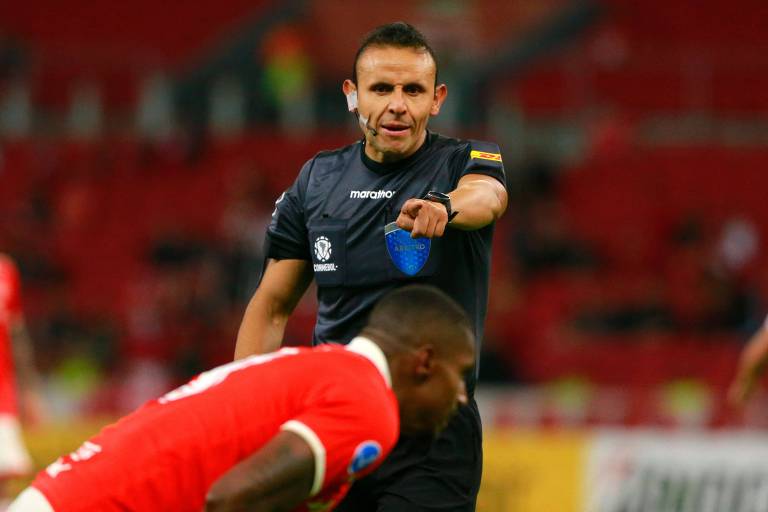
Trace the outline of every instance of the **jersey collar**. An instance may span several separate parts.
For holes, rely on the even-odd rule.
[[[366,337],[358,336],[353,339],[346,345],[346,349],[350,351],[358,354],[370,360],[377,368],[386,382],[388,387],[392,387],[391,376],[389,366],[385,355],[378,345]]]
[[[425,140],[416,152],[406,158],[394,162],[386,163],[377,162],[369,158],[365,153],[365,139],[363,138],[360,144],[360,148],[361,160],[368,169],[378,174],[385,174],[404,169],[420,158],[427,150],[431,145],[434,135],[427,129]]]

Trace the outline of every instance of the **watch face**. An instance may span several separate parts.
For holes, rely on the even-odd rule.
[[[452,211],[450,197],[449,195],[441,192],[431,191],[424,196],[424,199],[440,203],[444,206],[448,215],[448,221],[449,223],[456,214]]]
[[[428,193],[428,198],[431,199],[441,202],[445,202],[450,200],[450,198],[447,194],[440,192],[436,192],[432,191]]]

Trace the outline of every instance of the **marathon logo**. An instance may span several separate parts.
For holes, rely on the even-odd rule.
[[[396,191],[386,190],[350,190],[350,199],[391,199],[394,195]]]
[[[335,271],[337,270],[337,266],[335,264],[331,263],[325,263],[323,264],[314,264],[314,272],[326,272]]]
[[[483,159],[493,161],[502,162],[501,154],[495,153],[491,153],[474,150],[472,150],[470,156],[471,159]]]

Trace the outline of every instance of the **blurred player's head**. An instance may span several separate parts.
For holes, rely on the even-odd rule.
[[[467,404],[467,391],[465,385],[465,376],[474,370],[475,357],[474,340],[470,323],[463,309],[452,299],[435,287],[420,285],[409,285],[391,292],[382,298],[373,309],[363,333],[379,345],[388,357],[392,375],[393,389],[400,403],[401,430],[406,433],[435,433],[443,429],[459,404]]]
[[[355,57],[352,78],[344,81],[343,90],[346,95],[357,92],[357,109],[362,120],[361,127],[366,138],[366,154],[375,161],[384,162],[396,161],[408,157],[418,149],[424,141],[429,117],[437,115],[447,94],[446,85],[437,83],[437,62],[434,52],[422,34],[412,26],[402,21],[380,26],[365,37]]]

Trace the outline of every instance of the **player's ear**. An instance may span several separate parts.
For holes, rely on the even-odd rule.
[[[427,344],[420,347],[414,352],[413,368],[415,377],[420,381],[428,380],[434,371],[435,355],[435,351],[432,345]]]
[[[446,84],[438,84],[435,89],[435,94],[433,99],[433,103],[430,111],[430,115],[434,116],[438,115],[441,107],[447,96],[448,92]]]

